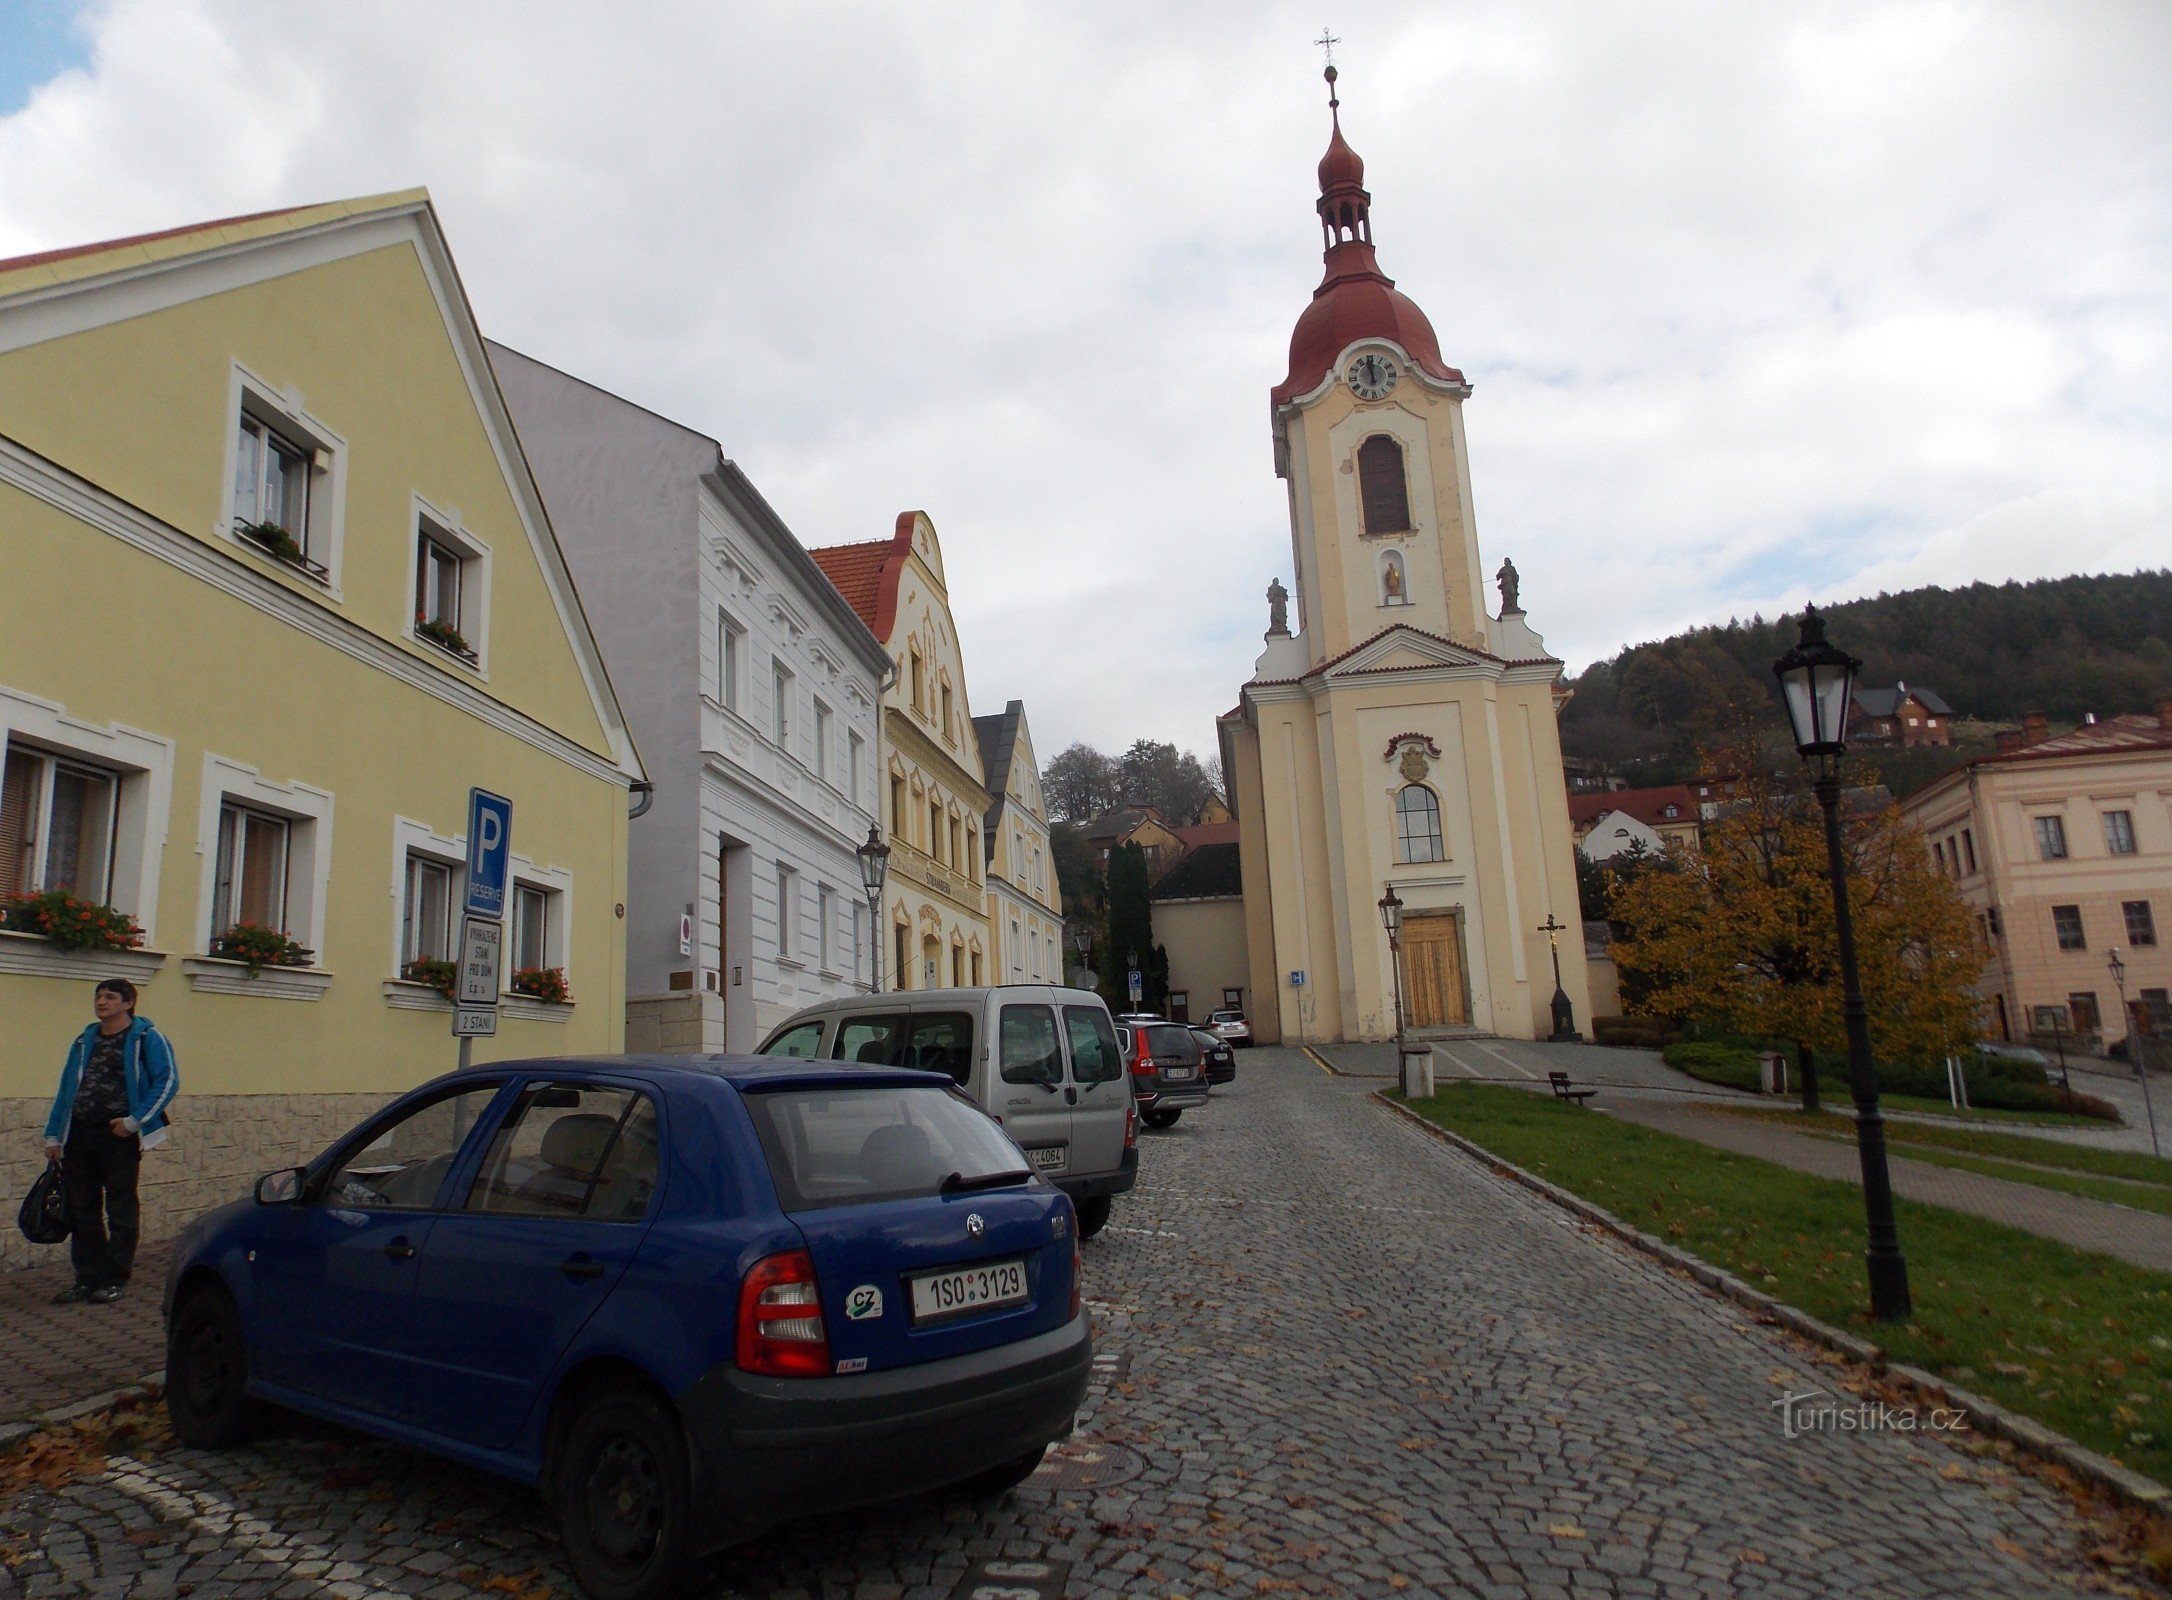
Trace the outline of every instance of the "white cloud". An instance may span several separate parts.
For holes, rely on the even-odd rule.
[[[717,7],[692,0],[293,7],[278,0],[105,0],[89,14],[93,56],[0,123],[0,253],[284,204],[428,184],[491,334],[717,435],[809,544],[884,536],[902,508],[926,508],[944,536],[978,710],[1025,698],[1041,749],[1158,735],[1203,751],[1257,651],[1266,579],[1290,574],[1285,498],[1271,471],[1265,398],[1318,272],[1312,171],[1325,137],[1312,13],[1287,5]],[[1360,4],[1338,15],[1347,131],[1367,161],[1382,257],[1477,386],[1467,412],[1486,569],[1514,554],[1535,624],[1575,663],[1635,639],[1807,594],[2172,562],[2172,113],[2159,81],[2172,21],[2144,4],[1584,4]]]

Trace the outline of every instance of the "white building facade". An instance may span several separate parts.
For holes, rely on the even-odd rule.
[[[986,882],[997,979],[1003,982],[1064,982],[1062,899],[1055,878],[1048,822],[1030,733],[1022,702],[1012,699],[1001,714],[973,719],[992,803],[985,817]]]
[[[878,819],[879,711],[890,656],[755,488],[712,439],[498,345],[491,356],[657,791],[650,811],[632,824],[628,867],[628,1050],[747,1051],[796,1009],[872,987],[872,924],[855,853]]]

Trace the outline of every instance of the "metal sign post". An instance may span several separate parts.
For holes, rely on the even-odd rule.
[[[1135,968],[1127,972],[1127,986],[1130,1002],[1135,1012],[1143,1003],[1143,972]]]
[[[452,1033],[459,1041],[459,1067],[471,1066],[473,1038],[496,1035],[502,973],[503,929],[510,875],[511,800],[477,787],[470,791],[465,904],[461,930]]]

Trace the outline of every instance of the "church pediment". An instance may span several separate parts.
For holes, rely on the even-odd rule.
[[[1398,625],[1370,638],[1335,659],[1321,664],[1311,675],[1332,678],[1404,671],[1465,668],[1494,669],[1502,664],[1497,657],[1412,627]]]

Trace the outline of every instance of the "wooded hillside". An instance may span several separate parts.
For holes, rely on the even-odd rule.
[[[1859,683],[1886,687],[1899,680],[1940,693],[1963,722],[2016,723],[2026,712],[2043,711],[2057,723],[2152,709],[2159,693],[2172,689],[2172,569],[1945,589],[1925,588],[1834,605],[1827,610],[1829,638],[1865,661]],[[1606,761],[1634,784],[1674,781],[1695,771],[1698,750],[1744,714],[1782,720],[1770,664],[1796,640],[1795,620],[1755,617],[1635,646],[1581,674],[1561,725],[1566,754]]]

